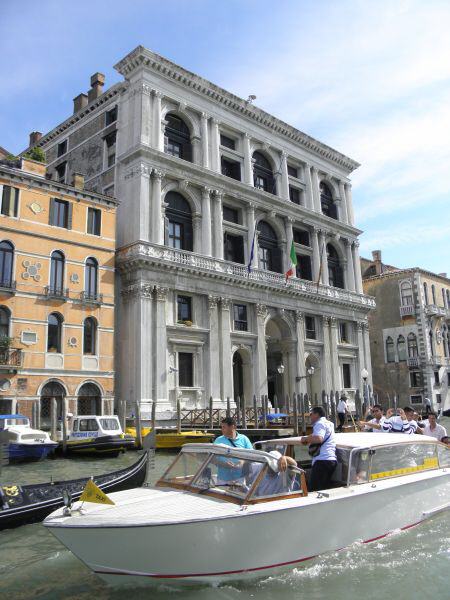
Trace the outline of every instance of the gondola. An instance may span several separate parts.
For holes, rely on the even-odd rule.
[[[74,501],[78,500],[89,478],[85,477],[80,479],[27,485],[22,486],[10,485],[0,486],[0,530],[25,524],[39,522],[56,509],[63,506],[63,491],[67,490],[71,495]],[[145,479],[147,460],[146,451],[134,464],[129,467],[103,475],[95,476],[94,481],[98,487],[108,494],[114,492],[133,488],[141,486]]]

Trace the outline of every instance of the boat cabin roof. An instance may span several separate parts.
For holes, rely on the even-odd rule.
[[[336,433],[335,436],[336,445],[339,447],[354,448],[369,448],[389,445],[411,443],[425,442],[432,443],[439,443],[436,439],[432,437],[418,434],[407,435],[402,433],[389,433],[375,434],[372,432],[358,432],[354,433]],[[264,442],[260,442],[262,445],[267,444],[275,444],[300,445],[302,437],[290,437],[270,440]]]
[[[223,456],[231,455],[235,458],[239,458],[245,460],[262,462],[269,465],[273,470],[277,470],[278,460],[268,452],[261,450],[252,450],[245,448],[237,448],[222,444],[200,443],[191,443],[183,445],[180,452],[185,453],[205,453]]]
[[[77,415],[72,417],[73,420],[82,419],[92,419],[96,420],[103,419],[113,419],[118,420],[118,416],[116,415]]]
[[[28,417],[24,415],[18,414],[9,414],[7,415],[0,415],[0,420],[13,419],[19,418],[22,419],[27,419],[28,421]]]

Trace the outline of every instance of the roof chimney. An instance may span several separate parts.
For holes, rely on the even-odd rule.
[[[105,75],[101,73],[97,72],[91,76],[90,82],[91,84],[91,88],[88,93],[88,102],[91,102],[100,96],[103,92],[103,88],[105,80]]]
[[[376,251],[372,251],[372,257],[375,267],[375,269],[376,275],[380,275],[382,272],[382,254],[381,250],[374,250]]]
[[[82,93],[73,99],[73,112],[74,114],[80,110],[86,107],[88,103],[88,98],[87,94]]]
[[[42,138],[42,133],[38,131],[34,131],[29,134],[29,145],[30,147],[33,146],[38,143],[41,138]]]
[[[447,278],[447,273],[445,272],[441,272],[443,273],[438,273],[438,274],[440,277]]]
[[[74,172],[72,176],[72,186],[81,190],[85,189],[84,188],[84,184],[85,180],[83,174],[78,173]]]

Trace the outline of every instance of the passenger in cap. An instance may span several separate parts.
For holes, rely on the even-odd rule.
[[[296,467],[297,465],[296,461],[291,457],[282,455],[279,451],[273,450],[268,453],[277,461],[274,464],[270,465],[262,481],[260,482],[256,491],[256,496],[270,496],[284,493],[289,493],[292,489],[295,479],[295,473],[286,472],[289,467]]]

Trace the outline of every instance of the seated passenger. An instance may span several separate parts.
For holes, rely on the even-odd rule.
[[[276,470],[275,472],[270,466],[261,482],[258,485],[255,495],[259,497],[276,495],[277,494],[288,493],[292,491],[296,481],[295,473],[288,473],[288,466],[296,467],[297,465],[296,461],[292,458],[287,456],[283,456],[277,451],[271,451],[270,454],[277,459]],[[260,470],[255,474],[255,478]]]
[[[214,440],[214,444],[222,444],[237,448],[254,449],[248,437],[237,432],[236,427],[236,421],[230,417],[222,419],[221,425],[222,435],[218,437]],[[242,468],[243,462],[237,459],[223,457],[217,459],[219,464],[218,475],[218,485],[228,482],[239,480],[243,478]]]

